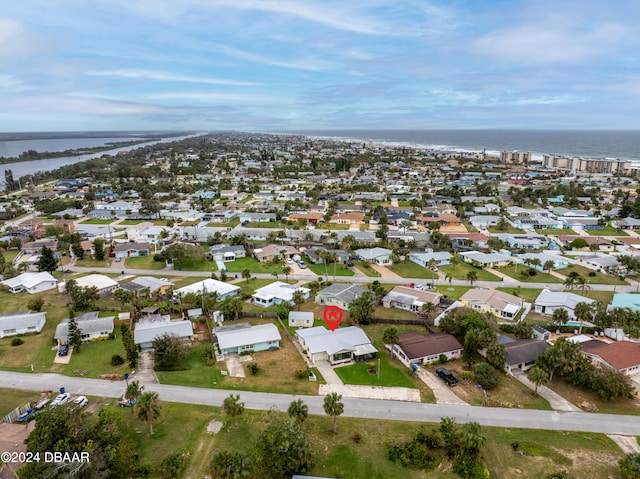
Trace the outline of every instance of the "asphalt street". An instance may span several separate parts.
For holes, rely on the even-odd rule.
[[[382,400],[343,398],[345,416],[351,417],[436,423],[444,416],[454,417],[460,423],[474,421],[486,426],[594,432],[601,433],[640,436],[640,417],[589,413],[478,407],[461,405],[429,404]],[[213,406],[221,406],[225,397],[232,393],[237,393],[248,409],[267,410],[274,408],[285,411],[292,400],[300,398],[308,405],[310,414],[323,415],[323,397],[251,392],[154,384],[145,384],[145,391],[156,391],[162,401]],[[125,389],[125,381],[114,382],[96,379],[68,377],[56,374],[35,374],[0,371],[0,387],[11,389],[40,391],[50,389],[55,391],[62,387],[73,395],[79,394],[112,398],[119,398]]]

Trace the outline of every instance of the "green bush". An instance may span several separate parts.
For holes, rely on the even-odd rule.
[[[185,453],[176,452],[169,455],[164,458],[161,463],[160,468],[161,473],[163,478],[169,479],[173,479],[179,477],[186,467],[187,457]]]
[[[495,388],[499,383],[499,376],[496,370],[492,366],[487,363],[480,363],[476,365],[474,374],[473,375],[474,380],[484,388],[484,389],[489,390]]]
[[[24,342],[21,338],[17,337],[15,338],[13,338],[11,342],[11,346],[18,346],[23,344]]]
[[[123,357],[118,354],[114,354],[116,355],[112,355],[111,359],[111,363],[113,366],[117,366],[122,365],[125,361]]]
[[[257,364],[253,362],[252,363],[248,363],[247,366],[248,370],[250,371],[252,375],[256,375],[258,372],[259,368]]]

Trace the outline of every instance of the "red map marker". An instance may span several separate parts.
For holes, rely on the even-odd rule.
[[[335,306],[327,306],[324,310],[323,314],[323,318],[325,322],[332,331],[336,331],[335,330],[343,319],[343,313],[341,309]]]

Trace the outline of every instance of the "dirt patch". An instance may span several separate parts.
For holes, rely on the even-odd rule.
[[[413,402],[421,402],[420,393],[419,389],[413,389],[401,387],[363,386],[365,385],[346,385],[326,384],[319,387],[319,395],[326,395],[333,392],[340,394],[344,397],[376,399],[393,400]]]

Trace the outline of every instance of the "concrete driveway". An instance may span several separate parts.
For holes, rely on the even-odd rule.
[[[468,404],[456,395],[452,388],[448,386],[432,372],[423,368],[417,370],[418,377],[433,391],[437,404],[468,405]]]
[[[153,350],[145,350],[140,352],[138,364],[138,368],[132,375],[131,380],[137,380],[143,384],[155,384],[159,383],[154,370],[154,365]]]
[[[547,400],[550,404],[553,410],[575,412],[581,411],[582,410],[549,388],[541,384],[538,388],[538,394]],[[535,391],[535,385],[530,381],[525,373],[520,371],[514,371],[513,373],[514,377],[531,389]]]
[[[318,360],[315,365],[319,371],[322,375],[328,385],[343,385],[342,381],[335,372],[333,368],[327,360]]]
[[[229,376],[234,377],[246,377],[245,373],[240,356],[236,354],[230,354],[225,356],[225,362]]]

